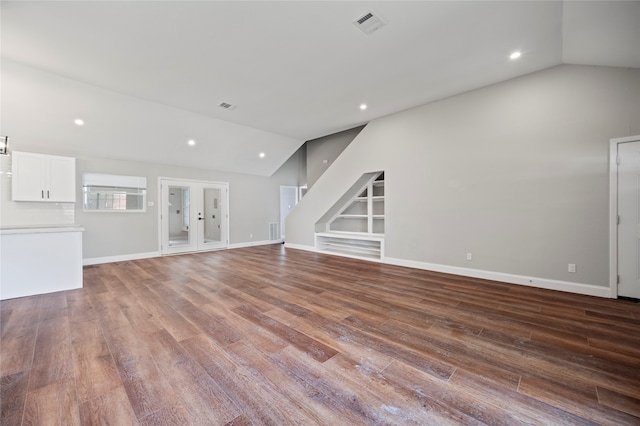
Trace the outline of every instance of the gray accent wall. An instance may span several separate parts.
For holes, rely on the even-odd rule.
[[[305,143],[306,149],[306,155],[307,185],[310,189],[319,178],[331,165],[360,132],[364,126],[358,126],[358,127],[308,141]]]
[[[288,217],[286,226],[287,244],[294,246],[314,246],[314,224],[363,173],[381,170],[385,171],[385,257],[396,259],[603,286],[608,286],[608,159],[609,139],[640,133],[640,70],[606,67],[563,65],[415,108],[370,122],[318,180]],[[568,263],[577,264],[577,273],[567,273]],[[466,253],[473,253],[473,261],[466,261]]]

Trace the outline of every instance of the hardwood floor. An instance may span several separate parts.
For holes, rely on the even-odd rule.
[[[640,425],[640,304],[544,290],[310,253],[275,245],[100,265],[84,268],[85,289],[0,302],[1,425],[153,425],[418,424],[422,425],[473,424],[569,424]]]

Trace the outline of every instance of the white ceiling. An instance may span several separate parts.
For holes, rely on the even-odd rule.
[[[2,132],[19,141],[21,122],[42,120],[48,123],[42,135],[81,154],[271,175],[304,141],[347,129],[391,113],[563,63],[640,67],[640,2],[552,2],[320,1],[278,2],[210,1],[0,2],[3,68]],[[387,25],[368,36],[351,22],[371,9],[387,21]],[[85,119],[84,134],[68,127],[77,115]],[[24,96],[36,79],[44,88],[33,97]],[[523,51],[520,60],[511,61],[507,58],[514,49]],[[216,106],[223,101],[238,106],[231,112]],[[56,107],[44,109],[38,96],[46,97]],[[186,149],[186,139],[197,139],[196,147]],[[363,102],[370,106],[363,112],[358,107]],[[265,159],[257,159],[257,152],[266,152]]]

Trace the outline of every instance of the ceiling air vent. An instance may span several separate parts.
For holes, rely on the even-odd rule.
[[[219,104],[219,107],[229,110],[232,110],[236,108],[236,106],[223,102]]]
[[[365,33],[369,35],[387,23],[377,14],[370,10],[352,22]]]

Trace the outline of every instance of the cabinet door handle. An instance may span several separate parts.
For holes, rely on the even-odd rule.
[[[41,198],[45,199],[44,198],[44,190],[42,190],[41,193],[42,193]]]
[[[47,199],[51,198],[50,197],[49,190],[47,190]]]

